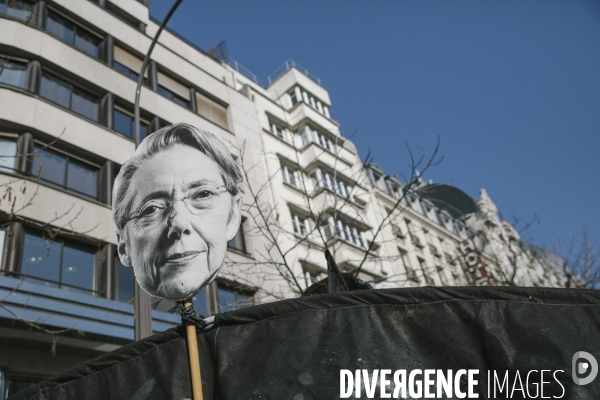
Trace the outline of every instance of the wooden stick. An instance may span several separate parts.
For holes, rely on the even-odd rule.
[[[202,386],[199,355],[195,325],[188,323],[186,327],[188,355],[190,367],[190,372],[192,384],[192,400],[203,400]],[[192,306],[192,301],[189,299],[184,301],[184,307]]]

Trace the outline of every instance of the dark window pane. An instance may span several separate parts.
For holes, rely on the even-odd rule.
[[[26,65],[22,63],[11,62],[4,60],[0,60],[0,83],[18,87],[24,88]]]
[[[132,70],[126,66],[116,61],[113,61],[113,67],[119,71],[132,78],[137,81],[138,78],[140,74]]]
[[[113,119],[113,128],[114,130],[123,134],[131,138],[134,138],[133,122],[133,118],[127,114],[124,113],[114,108]]]
[[[73,93],[71,109],[75,112],[84,116],[92,120],[97,121],[98,119],[98,112],[99,108],[98,103],[98,99],[90,95],[79,90],[75,89]]]
[[[40,382],[39,381],[39,380],[36,381],[32,380],[10,379],[8,383],[8,391],[7,396],[11,396],[26,389],[35,385]]]
[[[68,84],[54,77],[44,74],[42,77],[40,89],[40,95],[45,98],[58,104],[66,108],[70,108],[71,90],[71,86]]]
[[[96,37],[86,32],[79,28],[78,28],[76,32],[75,39],[75,46],[87,53],[97,58],[99,57],[99,39]]]
[[[0,170],[5,170],[12,171],[14,167],[16,151],[17,149],[15,141],[10,139],[0,138]]]
[[[70,159],[69,161],[67,175],[67,188],[74,190],[80,193],[85,194],[96,199],[97,183],[97,172],[93,169],[82,163],[80,163]]]
[[[10,0],[5,0],[2,2],[7,4],[0,5],[0,10],[7,14],[6,15],[14,17],[24,21],[29,20],[35,1],[29,0],[18,0],[14,1]]]
[[[236,298],[234,292],[224,288],[219,287],[217,293],[219,305],[219,312],[223,312],[230,311],[236,309]]]
[[[21,270],[22,274],[32,277],[36,277],[40,279],[24,278],[27,280],[31,280],[35,282],[44,282],[46,286],[58,286],[60,274],[60,260],[61,244],[56,242],[52,243],[44,240],[40,237],[28,234],[26,234],[25,238]]]
[[[61,288],[67,290],[80,292],[89,294],[93,289],[93,283],[95,256],[94,252],[90,252],[63,245],[63,252],[61,287]],[[77,288],[72,287],[67,285],[77,286]]]
[[[36,154],[33,161],[32,171],[32,175],[36,176],[40,167],[41,167],[41,179],[63,186],[65,186],[65,180],[67,164],[66,158],[56,153],[46,150],[42,150],[36,146]]]
[[[118,262],[118,285],[117,300],[121,302],[128,303],[133,302],[134,296],[134,289],[135,279],[134,275],[133,268],[129,267],[125,267],[121,262]]]
[[[189,101],[186,99],[180,96],[168,89],[164,87],[159,85],[158,88],[158,92],[169,98],[175,102],[187,108],[189,108]]]
[[[140,125],[140,134],[141,140],[144,140],[148,134],[149,127],[148,125],[141,122]]]
[[[175,307],[175,303],[168,300],[152,297],[151,300],[151,305],[152,309],[165,312],[172,312],[173,307]]]
[[[74,41],[74,25],[70,22],[65,19],[54,13],[49,13],[47,18],[46,25],[46,29],[51,33],[55,35],[72,44]]]
[[[243,230],[243,221],[239,229],[237,234],[232,240],[228,241],[227,246],[228,248],[238,250],[244,252],[246,252],[245,241]]]
[[[201,290],[196,294],[192,297],[192,300],[195,311],[199,314],[205,317],[209,316],[208,315],[208,310],[206,298],[206,288],[204,288]]]

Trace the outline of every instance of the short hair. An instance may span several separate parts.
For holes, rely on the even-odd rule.
[[[197,149],[218,165],[227,191],[233,196],[239,193],[238,183],[242,181],[242,174],[226,146],[212,133],[200,130],[192,125],[184,123],[177,123],[163,128],[149,135],[139,146],[132,157],[122,166],[114,183],[112,197],[113,219],[119,232],[124,228],[132,205],[128,203],[128,191],[131,182],[136,172],[145,161],[161,151],[172,147],[178,144],[184,144]]]

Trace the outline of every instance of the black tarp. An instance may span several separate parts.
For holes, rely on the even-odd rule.
[[[575,353],[585,351],[600,361],[600,293],[596,291],[535,288],[484,288],[480,287],[442,288],[425,287],[412,289],[370,290],[321,295],[266,304],[217,315],[214,328],[198,334],[205,399],[288,399],[299,400],[340,398],[340,369],[366,369],[371,376],[375,370],[388,369],[393,370],[440,369],[444,370],[479,369],[479,382],[476,389],[480,399],[488,399],[487,372],[495,370],[500,378],[508,371],[508,386],[514,387],[518,371],[524,388],[513,393],[513,398],[542,398],[533,396],[541,375],[533,371],[527,383],[525,377],[530,371],[551,370],[544,378],[544,397],[600,400],[600,377],[584,386],[574,384],[572,376],[572,358]],[[122,348],[83,364],[12,397],[16,399],[184,399],[191,397],[187,355],[182,329],[172,329]],[[498,392],[494,398],[511,398]],[[461,378],[460,385],[464,391],[466,382]],[[374,398],[380,398],[380,386]],[[362,398],[367,398],[361,388]]]

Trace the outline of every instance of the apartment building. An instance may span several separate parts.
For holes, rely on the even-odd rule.
[[[359,278],[378,288],[427,285],[464,285],[477,283],[459,246],[471,237],[493,284],[560,284],[559,279],[535,259],[511,258],[519,237],[499,218],[488,196],[475,201],[455,187],[429,184],[419,179],[413,184],[403,183],[373,164],[363,164],[353,143],[340,133],[339,124],[331,115],[331,98],[319,79],[290,60],[263,82],[221,51],[206,53],[167,29],[154,50],[140,98],[142,137],[172,122],[187,122],[220,137],[245,172],[242,225],[237,237],[229,242],[227,259],[219,279],[194,297],[195,308],[204,316],[267,301],[299,296],[305,289],[326,276],[325,249],[330,250],[341,270],[357,272]],[[133,106],[137,79],[145,54],[158,28],[145,5],[134,0],[0,0],[0,244],[2,251],[0,270],[0,399],[81,362],[129,343],[134,337],[134,280],[132,270],[121,265],[116,254],[115,228],[111,216],[111,187],[120,167],[134,152]],[[154,300],[152,316],[155,333],[179,324],[180,318],[169,311],[173,304]]]

